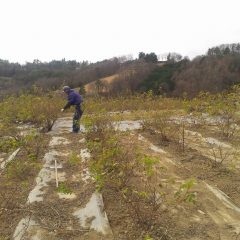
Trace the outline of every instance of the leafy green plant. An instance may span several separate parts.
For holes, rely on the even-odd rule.
[[[151,236],[147,235],[144,237],[144,240],[154,240]]]
[[[19,148],[17,147],[21,146],[21,141],[19,139],[11,138],[13,137],[9,138],[5,137],[7,138],[1,138],[0,141],[0,150],[3,152],[9,152],[13,150]]]
[[[196,183],[197,182],[193,179],[190,179],[180,185],[179,189],[175,194],[175,196],[178,200],[187,202],[194,203],[196,202],[196,192],[192,192],[190,191]]]
[[[36,161],[37,159],[37,155],[34,153],[30,153],[26,156],[32,161]]]
[[[159,162],[159,159],[148,156],[144,156],[141,160],[144,166],[145,172],[146,170],[146,174],[149,176],[152,176],[153,174],[153,170],[154,172],[153,168],[155,164]]]
[[[70,166],[75,166],[80,164],[81,160],[77,153],[73,152],[71,154],[68,163],[69,161]]]
[[[29,190],[30,183],[27,181],[22,181],[21,184],[22,188],[27,190],[28,188]]]
[[[72,192],[72,191],[69,186],[66,186],[68,185],[64,182],[60,182],[58,188],[57,187],[57,192],[65,194],[71,194]]]

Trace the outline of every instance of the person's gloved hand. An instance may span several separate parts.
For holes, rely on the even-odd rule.
[[[61,112],[64,112],[64,109],[61,109]]]

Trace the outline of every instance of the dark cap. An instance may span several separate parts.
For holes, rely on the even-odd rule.
[[[63,89],[64,92],[68,92],[70,89],[70,87],[68,86],[64,86]]]

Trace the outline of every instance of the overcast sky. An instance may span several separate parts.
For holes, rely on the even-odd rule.
[[[159,54],[169,52],[178,52],[184,56],[187,55],[191,57],[205,53],[209,47],[224,43],[240,42],[240,0],[234,0],[0,0],[0,58],[22,63],[36,59],[43,61],[66,58],[66,59],[87,60],[92,62],[116,56],[131,54],[135,55],[141,51]]]

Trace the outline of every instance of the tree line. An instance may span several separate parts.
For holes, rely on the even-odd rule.
[[[47,90],[54,90],[58,89],[64,84],[73,87],[82,87],[86,84],[95,81],[98,90],[98,94],[111,95],[141,93],[151,91],[155,94],[160,94],[170,96],[186,96],[193,97],[202,91],[206,91],[214,93],[225,90],[235,84],[240,84],[240,43],[224,44],[209,49],[204,55],[198,56],[191,60],[187,57],[182,57],[181,54],[173,52],[167,54],[165,61],[158,61],[159,57],[154,52],[148,53],[140,52],[136,60],[129,56],[125,56],[105,60],[90,64],[87,60],[82,62],[61,60],[60,61],[54,60],[50,62],[42,62],[38,60],[21,65],[17,63],[11,63],[5,60],[0,60],[0,94],[17,92],[23,89],[30,88],[34,85]],[[110,84],[106,86],[101,82],[101,79],[116,74],[115,80]]]
[[[34,85],[46,90],[54,90],[59,89],[60,86],[64,84],[69,85],[73,87],[77,87],[82,86],[89,82],[94,81],[102,77],[105,77],[113,74],[119,70],[121,63],[122,59],[118,58],[113,58],[93,63],[89,63],[88,61],[78,62],[74,60],[72,61],[66,61],[65,59],[59,60],[55,60],[48,62],[42,62],[38,60],[34,60],[33,62],[28,62],[22,65],[18,63],[12,63],[6,60],[0,60],[0,95],[14,93],[28,89],[30,89]]]

